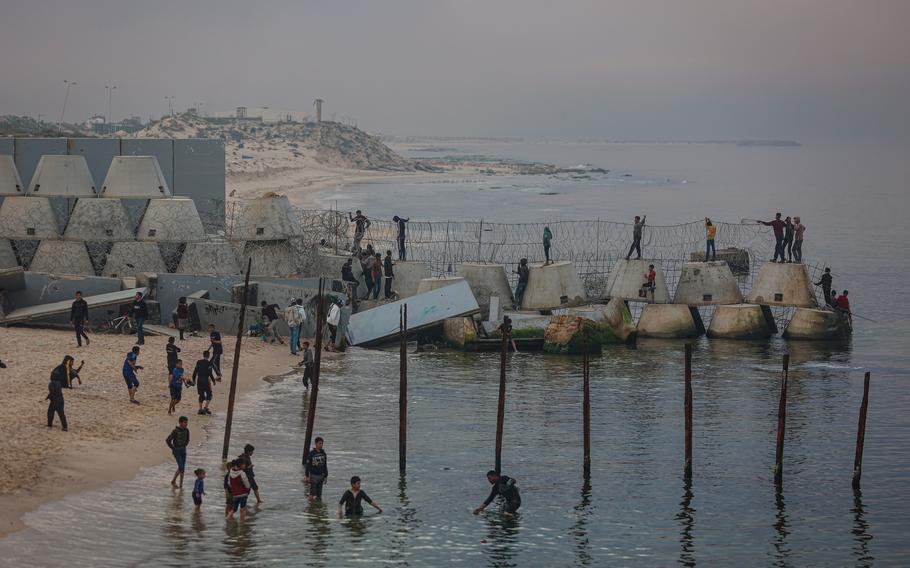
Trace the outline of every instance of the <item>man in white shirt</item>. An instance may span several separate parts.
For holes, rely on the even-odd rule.
[[[306,312],[304,308],[302,299],[294,299],[291,303],[285,310],[284,315],[290,330],[290,347],[292,355],[297,355],[297,350],[301,348],[299,344],[303,326],[306,321]]]

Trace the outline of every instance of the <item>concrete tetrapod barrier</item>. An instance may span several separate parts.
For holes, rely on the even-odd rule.
[[[270,194],[252,200],[248,202],[236,220],[232,238],[248,241],[267,241],[282,240],[301,235],[302,231],[299,220],[286,196]]]
[[[851,335],[852,331],[847,315],[838,311],[804,308],[798,308],[793,315],[783,334],[783,338],[798,340],[827,340],[842,339]]]
[[[349,254],[336,254],[321,249],[315,256],[315,264],[312,269],[304,274],[307,276],[328,278],[334,280],[341,280],[341,273],[343,265],[350,259],[352,260],[352,272],[358,281],[355,291],[355,295],[359,298],[364,296],[367,291],[363,279],[360,261]]]
[[[0,208],[0,238],[14,239],[58,239],[59,235],[56,218],[48,198],[25,196],[10,196],[4,198]]]
[[[106,176],[100,193],[101,197],[132,199],[152,199],[172,196],[156,157],[152,156],[115,156],[112,161]]]
[[[78,155],[43,155],[39,160],[35,171],[29,184],[28,194],[33,196],[79,198],[92,198],[96,196],[94,182],[84,156]]]
[[[687,262],[683,266],[672,303],[694,306],[700,306],[724,304],[737,304],[742,302],[743,297],[731,270],[725,261],[715,262]]]
[[[456,265],[456,273],[467,280],[481,308],[482,319],[488,318],[490,306],[490,297],[495,296],[500,298],[501,305],[511,306],[514,302],[513,295],[504,266],[500,264],[467,262]]]
[[[157,243],[127,241],[114,243],[111,251],[107,256],[104,267],[101,273],[102,276],[116,278],[131,277],[141,272],[158,273],[164,273],[168,272]]]
[[[178,197],[172,198],[150,200],[138,228],[137,240],[159,242],[186,242],[199,241],[205,238],[205,231],[194,201],[190,198]]]
[[[754,284],[746,297],[747,302],[756,304],[816,308],[817,302],[806,266],[802,264],[792,263],[780,263],[768,262],[763,264]]]
[[[420,294],[446,287],[460,282],[464,282],[466,278],[459,277],[437,277],[425,278],[421,280],[418,286],[417,293]]]
[[[777,332],[777,327],[769,307],[755,304],[735,304],[717,306],[707,332],[708,338],[727,339],[767,339]]]
[[[430,276],[430,271],[428,263],[417,261],[395,261],[393,269],[394,276],[392,284],[392,289],[396,293],[398,298],[407,298],[417,294],[422,281]]]
[[[87,241],[107,241],[130,240],[135,238],[133,226],[120,199],[95,198],[93,199],[79,199],[74,208],[64,231],[64,236],[68,239]]]
[[[0,154],[0,199],[6,196],[22,196],[26,193],[12,155]]]
[[[288,240],[280,240],[276,241],[248,241],[244,244],[241,256],[241,265],[245,270],[248,260],[252,257],[251,274],[255,276],[290,276],[298,273],[297,250]]]
[[[18,261],[10,241],[7,239],[0,238],[0,270],[8,268],[14,268],[19,266]]]
[[[29,271],[62,274],[95,276],[95,271],[84,242],[78,241],[50,240],[44,240],[40,244],[29,266]]]
[[[621,259],[615,264],[608,277],[605,295],[611,298],[620,298],[630,301],[651,302],[650,294],[644,295],[643,284],[647,282],[647,276],[649,264],[654,264],[656,273],[653,303],[666,303],[670,301],[669,292],[661,268],[657,262],[645,260],[629,260]]]
[[[540,264],[529,264],[530,273],[529,281],[522,300],[521,309],[537,310],[580,305],[585,303],[586,295],[584,287],[578,275],[573,262],[567,261],[557,261],[548,265]]]
[[[697,308],[679,304],[646,304],[638,321],[637,332],[638,337],[675,339],[698,337],[704,333],[704,326]]]
[[[193,242],[187,244],[177,269],[177,273],[194,274],[229,275],[240,274],[242,270],[233,244],[226,240],[218,239],[209,241]]]

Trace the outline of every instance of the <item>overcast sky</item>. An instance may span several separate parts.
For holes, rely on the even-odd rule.
[[[204,111],[229,110],[240,105],[311,111],[314,97],[326,99],[324,114],[353,117],[366,130],[394,134],[632,138],[783,138],[803,140],[910,140],[910,0],[600,1],[454,1],[148,0],[0,0],[0,114],[43,114],[46,120],[59,120],[64,94],[64,79],[75,81],[65,114],[68,122],[107,112],[106,82],[114,83],[113,117],[161,115],[167,111],[166,95],[174,95],[177,109],[202,101]]]

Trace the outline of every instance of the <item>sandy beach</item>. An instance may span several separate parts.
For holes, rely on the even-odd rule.
[[[0,472],[4,482],[0,492],[0,537],[23,527],[22,516],[43,504],[60,499],[67,494],[98,488],[117,480],[130,479],[141,469],[173,459],[163,440],[176,424],[176,416],[167,416],[168,394],[164,336],[148,336],[138,359],[144,370],[140,371],[139,405],[130,404],[121,371],[124,356],[133,345],[135,337],[91,333],[92,345],[77,348],[71,331],[19,328],[0,328],[0,356],[9,368],[0,369],[0,390],[5,408],[0,417],[0,434],[6,442]],[[290,355],[284,346],[270,346],[256,339],[244,341],[238,379],[238,395],[263,386],[263,377],[284,373],[299,359]],[[67,353],[86,363],[80,374],[84,383],[64,392],[69,431],[63,432],[56,418],[53,429],[46,428],[47,385],[51,371]],[[203,441],[214,418],[197,414],[196,388],[188,387],[176,411],[190,417],[191,447]],[[212,409],[217,417],[226,410],[235,339],[225,337],[224,381],[215,385]],[[202,335],[179,342],[186,367],[191,369],[209,343]],[[233,441],[232,451],[244,442]]]

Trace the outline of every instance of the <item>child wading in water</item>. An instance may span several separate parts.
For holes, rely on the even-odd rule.
[[[202,503],[202,498],[205,494],[204,485],[204,480],[206,476],[205,470],[201,468],[197,468],[194,472],[196,476],[192,495],[195,506],[195,511],[199,513]]]
[[[178,425],[166,439],[167,446],[171,449],[177,464],[177,469],[171,482],[172,487],[178,487],[177,480],[179,476],[180,481],[179,486],[182,486],[186,461],[187,453],[186,449],[190,440],[190,433],[188,429],[188,419],[185,415],[178,418]]]
[[[349,516],[358,516],[363,515],[362,501],[365,501],[373,507],[381,514],[382,510],[379,504],[370,499],[366,492],[361,490],[361,479],[357,476],[351,477],[351,488],[345,492],[339,502],[338,509],[339,518],[342,516],[342,507],[344,507],[344,515]]]
[[[170,403],[168,411],[169,416],[173,414],[176,408],[176,404],[179,403],[182,397],[182,390],[184,383],[184,372],[182,359],[177,359],[176,365],[171,371],[169,377]]]
[[[226,519],[231,520],[239,508],[240,514],[240,520],[244,521],[247,502],[247,498],[250,490],[250,483],[245,471],[245,463],[238,459],[233,462],[232,468],[229,474],[229,484],[232,497],[232,504],[231,509],[228,513]]]

